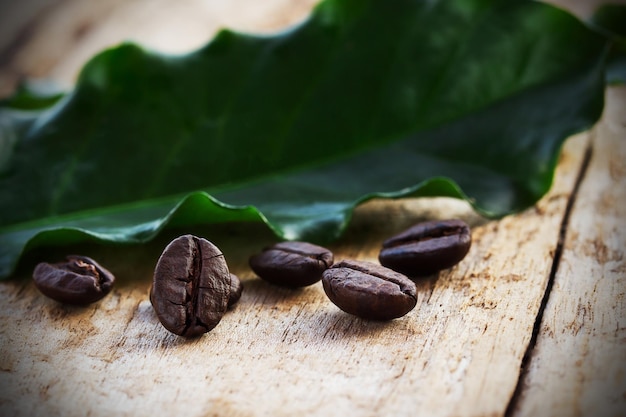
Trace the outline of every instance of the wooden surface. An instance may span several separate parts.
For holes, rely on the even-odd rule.
[[[300,291],[281,289],[258,280],[247,266],[247,257],[275,239],[263,225],[235,224],[168,231],[146,246],[108,247],[85,245],[30,253],[13,279],[0,283],[0,416],[295,416],[582,416],[617,417],[626,415],[626,227],[626,88],[609,88],[604,118],[594,129],[569,139],[562,154],[552,191],[533,208],[498,221],[484,221],[464,203],[446,198],[371,202],[359,208],[345,237],[330,246],[337,259],[349,258],[375,261],[383,239],[422,219],[460,217],[472,225],[473,245],[467,258],[455,268],[418,284],[418,307],[403,318],[386,323],[364,321],[341,312],[325,297],[320,283]],[[190,0],[175,8],[165,0],[120,1],[29,0],[5,10],[0,42],[0,94],[8,94],[22,75],[51,77],[62,85],[70,85],[83,62],[103,47],[130,37],[158,50],[181,52],[198,47],[221,26],[256,32],[279,28],[304,18],[314,1]],[[196,340],[185,340],[168,333],[159,323],[147,298],[154,264],[169,239],[190,231],[214,241],[223,251],[232,271],[242,278],[245,288],[242,298],[213,331]],[[71,251],[94,257],[119,277],[112,295],[89,307],[66,307],[43,297],[32,284],[29,276],[36,261],[57,260]],[[585,1],[561,3],[582,15],[593,9]]]

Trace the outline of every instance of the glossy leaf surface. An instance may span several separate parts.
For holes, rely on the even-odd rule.
[[[328,0],[320,3],[306,22],[272,36],[255,36],[223,30],[201,50],[182,56],[165,56],[128,43],[102,52],[85,65],[74,90],[47,107],[37,100],[34,112],[5,105],[0,116],[0,276],[9,276],[23,251],[37,246],[89,240],[144,243],[166,226],[231,221],[265,221],[280,238],[324,242],[340,236],[357,204],[373,197],[450,196],[467,199],[482,215],[498,217],[530,207],[549,189],[561,145],[569,135],[591,127],[600,116],[603,105],[606,40],[566,12],[541,3],[526,1],[454,0],[438,1]]]

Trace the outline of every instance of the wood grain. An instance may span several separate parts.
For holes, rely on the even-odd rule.
[[[608,102],[603,122],[593,131],[594,143],[592,159],[575,202],[567,230],[563,253],[542,321],[538,339],[526,377],[516,416],[532,416],[543,415],[577,417],[590,416],[620,417],[626,415],[626,153],[626,87],[609,89],[607,97]]]
[[[624,217],[624,164],[623,126],[624,90],[611,89],[604,122],[593,130],[593,159],[577,195],[573,195],[591,135],[585,133],[569,139],[563,150],[552,191],[533,208],[500,221],[488,222],[474,214],[466,203],[447,199],[373,201],[358,208],[346,236],[330,247],[337,257],[375,261],[383,239],[423,219],[460,217],[472,225],[473,245],[467,258],[457,267],[420,282],[417,308],[406,316],[388,323],[369,322],[344,314],[328,301],[320,284],[298,291],[276,288],[257,279],[247,265],[247,257],[275,239],[264,226],[257,224],[230,224],[168,231],[146,246],[109,246],[85,245],[33,251],[21,263],[15,279],[0,283],[0,416],[171,416],[245,416],[340,415],[344,416],[415,415],[440,416],[569,415],[618,415],[624,408],[624,260],[624,229],[617,226]],[[85,60],[104,47],[130,38],[159,50],[182,52],[201,44],[222,25],[246,31],[273,31],[304,18],[314,1],[257,1],[189,0],[172,9],[164,0],[82,2],[78,0],[50,0],[14,25],[22,35],[11,39],[0,74],[0,94],[10,89],[21,76],[47,76],[69,86]],[[189,232],[208,238],[222,249],[233,272],[240,276],[245,286],[242,298],[213,331],[196,340],[185,340],[168,333],[159,323],[147,298],[154,262],[170,239]],[[71,251],[94,257],[119,277],[113,292],[99,303],[83,308],[60,305],[42,296],[31,283],[30,274],[37,261],[59,259]],[[551,277],[564,217],[572,197],[576,197],[557,274]],[[564,1],[560,3],[585,14],[589,2]],[[519,386],[524,356],[530,357]],[[537,317],[544,317],[535,335]]]
[[[246,287],[241,301],[211,333],[191,342],[172,335],[160,325],[147,298],[152,268],[164,239],[142,248],[82,248],[111,268],[122,280],[113,293],[101,302],[86,308],[66,307],[41,297],[25,275],[24,281],[0,284],[3,349],[0,404],[6,415],[140,415],[287,415],[409,415],[418,407],[429,415],[502,415],[517,384],[519,370],[548,279],[562,215],[579,166],[586,135],[568,141],[553,191],[534,209],[498,222],[481,223],[461,203],[434,199],[427,202],[443,217],[462,215],[473,225],[473,245],[467,258],[455,268],[419,284],[418,306],[408,316],[386,323],[369,322],[344,314],[326,299],[320,284],[296,292],[273,287],[255,278],[244,261],[272,238],[265,231],[240,225],[201,231],[222,248],[234,272],[241,277]],[[380,243],[389,235],[431,213],[420,208],[426,201],[405,200],[396,202],[374,202],[360,208],[347,235],[331,247],[338,259],[351,258],[375,261]]]

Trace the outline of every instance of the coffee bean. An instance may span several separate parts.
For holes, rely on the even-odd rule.
[[[383,247],[379,254],[380,264],[411,277],[426,276],[451,267],[460,262],[469,251],[471,244],[471,233],[468,225],[462,221],[456,220],[432,221],[420,223],[383,242]]]
[[[228,303],[229,308],[233,306],[238,302],[241,297],[244,288],[239,278],[235,275],[231,273],[231,282],[230,293]]]
[[[333,255],[331,251],[323,247],[305,242],[290,241],[278,243],[265,249],[260,253],[250,257],[249,264],[252,270],[262,279],[273,284],[286,287],[302,287],[312,285],[321,279],[323,271],[333,264]]]
[[[169,243],[158,260],[154,273],[150,299],[157,316],[164,327],[173,333],[185,337],[195,337],[212,330],[219,322],[227,310],[231,289],[231,276],[222,252],[208,240],[191,235],[183,235]]]
[[[33,274],[34,283],[41,293],[59,302],[78,305],[91,303],[99,300],[109,293],[112,288],[115,278],[111,272],[101,266],[94,260],[85,256],[71,255],[66,257],[67,261],[52,264],[43,262],[38,264],[35,268]]]
[[[415,307],[417,299],[415,283],[405,276],[399,273],[380,265],[365,261],[345,260],[334,265],[323,273],[322,281],[324,290],[330,300],[342,310],[365,319],[376,320],[389,320],[403,316]]]

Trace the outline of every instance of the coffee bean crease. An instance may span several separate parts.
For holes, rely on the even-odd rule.
[[[183,235],[168,244],[158,261],[156,266],[151,290],[150,299],[159,319],[165,328],[176,334],[186,337],[195,337],[213,329],[220,321],[228,306],[232,282],[232,278],[223,255],[217,247],[205,239],[190,235]]]
[[[380,264],[412,277],[426,276],[451,267],[460,262],[469,251],[471,244],[471,233],[468,225],[461,220],[453,219],[444,221],[438,220],[419,223],[383,242],[379,257]]]
[[[403,316],[415,307],[417,300],[415,283],[405,276],[388,268],[367,261],[343,260],[324,271],[322,281],[324,290],[330,300],[342,310],[365,319],[380,320],[389,320]]]
[[[33,271],[33,279],[36,286],[43,294],[59,302],[70,304],[88,304],[100,300],[111,291],[116,277],[109,271],[89,257],[77,255],[70,255],[66,257],[66,261],[52,264],[44,262],[38,264]]]
[[[326,248],[306,242],[290,241],[286,242],[280,242],[265,248],[259,253],[250,257],[249,264],[252,270],[262,279],[276,285],[294,288],[312,285],[321,279],[323,271],[333,264],[334,258],[332,252]]]

